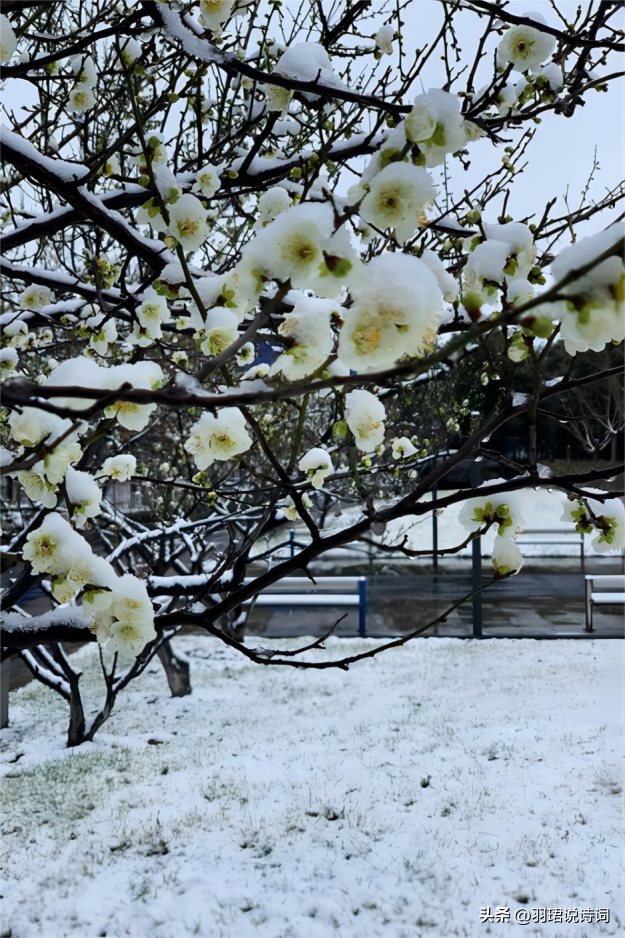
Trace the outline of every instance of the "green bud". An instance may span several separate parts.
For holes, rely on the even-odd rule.
[[[346,437],[348,429],[347,425],[345,421],[337,421],[333,426],[332,430],[332,434],[335,439],[342,439]]]

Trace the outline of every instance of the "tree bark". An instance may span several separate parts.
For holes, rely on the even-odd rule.
[[[189,672],[190,672],[189,663],[175,654],[170,641],[165,641],[159,648],[157,653],[165,672],[172,697],[181,697],[191,694],[192,690]]]

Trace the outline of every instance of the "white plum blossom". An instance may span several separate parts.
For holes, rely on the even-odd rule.
[[[222,352],[238,338],[238,318],[235,312],[229,309],[221,307],[216,307],[208,312],[204,326],[204,336],[201,343],[201,349],[206,355],[215,356]]]
[[[35,446],[45,440],[46,454],[32,466],[32,471],[40,476],[54,487],[65,477],[69,464],[81,459],[82,453],[77,430],[68,433],[72,426],[71,420],[33,408],[24,407],[21,413],[15,410],[9,415],[8,423],[13,439],[29,448]]]
[[[422,261],[415,257],[396,253],[386,253],[372,259],[352,289],[353,306],[342,314],[344,321],[339,338],[338,355],[343,364],[360,372],[386,367],[405,355],[416,356],[435,343],[442,310],[442,295],[435,276]]]
[[[141,326],[151,339],[162,338],[162,324],[171,320],[166,298],[158,294],[153,287],[148,287],[143,294],[143,301],[136,311],[137,317]]]
[[[32,470],[21,470],[15,474],[29,499],[40,502],[42,506],[50,509],[55,507],[57,503],[56,486],[48,482],[43,472],[36,471]]]
[[[74,506],[73,519],[79,528],[84,527],[88,519],[95,517],[100,513],[101,491],[94,477],[89,473],[69,467],[65,477],[65,482],[68,501]]]
[[[54,298],[48,287],[33,285],[24,290],[18,297],[18,301],[21,308],[35,311],[39,311],[52,303]]]
[[[93,331],[90,338],[89,346],[95,353],[101,356],[106,356],[109,351],[109,346],[115,342],[118,336],[116,324],[114,319],[100,312],[93,315],[86,319],[86,326]]]
[[[620,343],[625,337],[625,280],[622,250],[596,265],[583,276],[573,280],[558,292],[568,298],[549,305],[544,312],[562,322],[561,332],[567,352],[572,355],[589,350],[600,352],[609,342]],[[556,282],[563,280],[611,249],[615,251],[625,232],[625,224],[621,222],[613,225],[604,231],[579,241],[562,251],[553,263],[551,269]],[[543,312],[540,306],[535,312]]]
[[[266,98],[266,107],[268,112],[280,112],[282,119],[286,118],[293,95],[293,91],[278,85],[270,84],[264,86]]]
[[[317,447],[311,449],[301,457],[298,463],[298,468],[307,475],[314,489],[321,489],[326,478],[333,473],[334,469],[330,454],[323,448]]]
[[[476,531],[485,526],[491,524],[495,526],[500,537],[511,538],[522,532],[525,521],[523,516],[522,497],[518,492],[504,492],[500,493],[473,497],[464,502],[459,514],[459,521],[469,531]],[[498,479],[483,483],[479,488],[505,483],[505,479]]]
[[[205,242],[209,234],[209,230],[206,220],[206,210],[198,199],[189,192],[180,197],[176,203],[169,207],[170,222],[169,229],[170,234],[179,242],[185,251],[195,251]]]
[[[220,187],[221,183],[220,177],[221,167],[210,164],[206,164],[196,175],[196,181],[192,187],[192,192],[200,192],[207,198],[211,198],[216,194]]]
[[[136,472],[136,468],[137,462],[136,457],[130,454],[120,454],[116,456],[108,457],[104,462],[98,474],[102,476],[106,476],[117,481],[128,481]]]
[[[390,131],[378,150],[372,156],[364,170],[358,182],[350,187],[347,192],[347,200],[350,205],[360,201],[369,191],[370,184],[384,166],[391,162],[400,160],[402,151],[407,148],[407,141],[404,127],[405,121]]]
[[[310,374],[322,365],[332,353],[334,341],[330,326],[330,314],[343,308],[331,301],[304,297],[295,304],[292,312],[286,315],[278,330],[279,334],[287,340],[290,344],[286,351],[279,355],[272,368],[272,374],[282,373],[288,380],[296,380]]]
[[[23,551],[23,559],[30,563],[34,573],[65,574],[71,567],[75,558],[82,548],[83,540],[59,514],[53,512],[45,516],[40,527],[28,534]]]
[[[240,379],[243,381],[251,381],[257,379],[264,379],[270,376],[271,372],[271,367],[266,363],[260,363],[247,369]]]
[[[82,114],[94,107],[96,102],[92,89],[86,85],[81,83],[75,86],[70,93],[69,100],[67,106],[67,110],[78,115]]]
[[[507,244],[509,251],[505,268],[506,282],[510,284],[513,280],[526,278],[533,266],[536,258],[536,249],[533,239],[533,235],[528,226],[522,223],[511,222],[506,224],[494,224],[484,223],[484,229],[487,239],[487,243],[496,241]]]
[[[244,367],[250,364],[254,361],[256,353],[255,347],[253,342],[246,342],[239,350],[236,356],[236,362],[239,367]]]
[[[152,361],[143,361],[133,364],[117,366],[103,370],[100,386],[114,390],[129,382],[133,388],[157,389],[162,385],[164,378],[163,372],[159,365]],[[112,405],[104,409],[105,416],[110,417],[116,416],[119,424],[127,429],[139,431],[147,426],[150,416],[155,409],[157,405],[153,403],[145,404],[123,401],[117,401]]]
[[[467,309],[478,308],[483,304],[494,305],[497,301],[499,295],[497,285],[511,284],[517,279],[525,281],[533,266],[536,255],[536,250],[531,232],[527,226],[521,223],[511,223],[500,225],[484,223],[487,240],[480,243],[480,236],[472,237],[465,240],[465,248],[469,248],[469,256],[463,272],[464,285],[463,302]]]
[[[81,537],[77,537],[74,543],[75,550],[71,564],[63,576],[58,576],[51,584],[52,594],[59,603],[67,603],[75,596],[78,591],[87,585],[111,588],[115,582],[117,578],[111,565],[104,559],[94,554],[89,546]]]
[[[168,225],[158,206],[151,206],[148,208],[142,206],[135,211],[135,220],[138,225],[150,225],[156,233],[161,233],[169,232]]]
[[[561,520],[574,523],[577,531],[583,534],[596,534],[591,543],[592,548],[597,552],[604,553],[625,548],[625,506],[620,498],[608,498],[603,501],[586,497],[583,501],[576,499],[570,500],[565,503]],[[597,492],[605,497],[606,492]]]
[[[4,14],[0,14],[0,63],[4,64],[9,62],[17,47],[17,39],[9,18]]]
[[[345,419],[349,428],[354,436],[356,447],[366,453],[374,452],[379,444],[383,443],[385,429],[384,422],[386,415],[384,405],[376,396],[365,390],[359,389],[347,393],[345,400]]]
[[[200,0],[200,18],[203,24],[218,38],[221,34],[223,25],[231,16],[235,4],[234,0]]]
[[[191,434],[184,443],[185,449],[193,456],[199,469],[204,470],[215,461],[227,460],[248,450],[252,444],[252,440],[247,431],[243,414],[237,407],[225,407],[215,415],[204,411],[200,418],[191,428]]]
[[[95,64],[91,56],[78,56],[72,60],[70,64],[73,71],[77,77],[78,83],[89,89],[93,88],[97,84],[98,74]]]
[[[422,211],[425,205],[433,201],[435,194],[432,178],[423,167],[401,162],[395,162],[389,164],[377,174],[371,182],[369,191],[364,198],[360,207],[360,214],[365,221],[381,230],[394,229],[398,242],[402,244],[413,235],[420,223]]]
[[[506,576],[513,575],[519,572],[523,565],[523,557],[520,548],[512,538],[496,537],[493,547],[492,558],[491,558],[494,569],[501,577]]]
[[[416,454],[417,450],[410,439],[405,436],[399,438],[395,438],[392,442],[392,457],[396,460],[407,458]]]
[[[286,518],[293,522],[298,520],[299,516],[299,511],[292,498],[289,496],[286,500],[285,504],[282,509]],[[312,506],[312,501],[306,493],[302,493],[300,498],[305,509],[309,511]]]
[[[98,642],[106,646],[107,651],[118,654],[123,658],[136,657],[148,643],[156,638],[153,608],[144,583],[132,574],[125,574],[117,579],[113,587],[107,591],[93,591],[85,594],[83,601],[83,610],[92,616],[94,629]]]
[[[517,71],[524,72],[529,69],[533,70],[551,56],[555,48],[556,40],[553,36],[530,26],[518,24],[513,26],[507,30],[497,49],[497,59],[499,64],[511,63],[513,68]],[[540,13],[531,13],[526,15],[535,22],[546,23]]]
[[[407,139],[417,144],[425,156],[426,165],[432,167],[442,164],[446,154],[455,152],[463,147],[467,139],[462,116],[460,112],[461,101],[456,95],[437,89],[431,89],[425,94],[420,94],[415,98],[413,108],[404,122],[404,128]]]
[[[285,211],[256,235],[242,250],[243,260],[262,277],[283,282],[290,280],[292,287],[313,289],[320,297],[334,298],[340,291],[341,285],[353,281],[361,264],[351,245],[349,234],[343,225],[334,235],[334,218],[332,207],[327,203],[304,202]]]
[[[140,42],[133,37],[127,37],[122,43],[120,52],[122,60],[126,67],[130,67],[142,54],[142,46]]]
[[[392,25],[382,25],[378,30],[375,36],[376,45],[382,54],[386,54],[391,55],[393,52],[393,47],[392,43],[395,31]]]

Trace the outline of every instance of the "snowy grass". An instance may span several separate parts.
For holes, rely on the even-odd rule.
[[[102,935],[171,938],[175,936],[412,936],[623,935],[622,809],[622,641],[471,641],[429,638],[355,667],[347,674],[258,668],[209,638],[188,637],[177,641],[192,661],[193,696],[170,700],[162,671],[156,667],[133,684],[97,741],[70,752],[63,748],[66,708],[48,689],[32,684],[11,695],[11,727],[3,732],[2,933],[13,938]],[[481,906],[611,909],[611,924],[479,924]],[[84,684],[97,695],[95,648],[79,651]],[[331,655],[373,646],[374,641],[334,640],[327,644]]]

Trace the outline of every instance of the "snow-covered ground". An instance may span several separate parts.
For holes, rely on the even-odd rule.
[[[342,672],[309,672],[253,666],[212,639],[192,636],[177,641],[192,661],[193,696],[170,700],[162,671],[156,666],[130,688],[96,742],[72,751],[63,750],[66,707],[53,693],[34,683],[11,695],[11,727],[3,732],[2,934],[13,937],[172,936],[416,936],[623,935],[623,711],[622,707],[623,645],[622,641],[474,641],[428,638]],[[610,908],[611,924],[480,924],[481,907],[571,909]],[[91,646],[78,652],[86,685],[95,693],[96,652]],[[377,643],[335,639],[324,654],[336,656]]]

